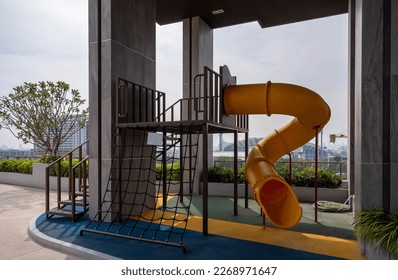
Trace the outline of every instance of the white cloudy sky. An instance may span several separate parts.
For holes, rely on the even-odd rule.
[[[227,64],[233,74],[237,76],[239,83],[259,83],[267,81],[293,83],[307,87],[319,93],[330,105],[333,117],[325,128],[325,134],[346,132],[347,124],[347,57],[348,53],[347,14],[323,19],[265,29],[261,29],[257,23],[251,23],[214,30],[214,68],[218,69],[219,65]],[[0,0],[0,95],[8,95],[14,87],[24,82],[51,81],[62,80],[68,82],[72,88],[78,89],[84,98],[88,99],[88,0]],[[157,27],[157,88],[169,94],[169,105],[181,96],[182,84],[182,24]],[[281,116],[251,116],[250,136],[262,136],[287,122],[291,117]],[[21,143],[6,131],[0,130],[0,146],[18,147]]]

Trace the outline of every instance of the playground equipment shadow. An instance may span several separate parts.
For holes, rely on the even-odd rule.
[[[64,253],[74,254],[84,259],[118,259],[157,260],[166,259],[196,260],[194,259],[210,260],[214,259],[221,260],[237,259],[264,260],[268,259],[283,260],[310,260],[365,259],[361,255],[355,236],[351,229],[352,213],[330,213],[318,212],[318,223],[314,221],[314,210],[311,204],[302,204],[303,210],[303,217],[297,226],[288,230],[277,229],[268,224],[263,227],[258,205],[253,200],[249,200],[248,208],[244,208],[244,199],[238,200],[238,215],[233,216],[233,199],[226,197],[209,197],[209,235],[204,237],[202,233],[201,202],[201,197],[193,197],[191,208],[191,216],[183,241],[186,248],[186,253],[177,248],[145,242],[90,233],[80,235],[80,231],[89,221],[87,215],[74,224],[70,219],[56,216],[48,220],[43,213],[30,221],[29,228],[29,233],[32,239],[38,243]]]

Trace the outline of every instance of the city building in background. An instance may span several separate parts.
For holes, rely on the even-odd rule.
[[[59,147],[59,154],[63,155],[67,153],[78,146],[83,143],[88,139],[89,127],[89,122],[87,121],[83,127],[79,129],[68,138],[61,143]],[[37,157],[42,155],[44,151],[36,145],[34,145],[34,153]],[[88,154],[88,143],[83,146],[83,152],[84,154]]]
[[[0,148],[0,160],[3,159],[11,159],[16,158],[14,159],[23,158],[30,158],[34,157],[34,153],[32,149],[25,149],[19,148],[21,149],[10,149],[7,147],[4,146]]]

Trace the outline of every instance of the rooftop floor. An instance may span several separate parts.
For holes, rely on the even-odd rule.
[[[178,248],[143,242],[89,233],[85,233],[80,237],[80,230],[88,221],[87,215],[77,223],[72,223],[70,219],[63,217],[56,217],[49,219],[45,219],[44,210],[44,190],[40,189],[0,184],[0,221],[2,225],[0,233],[1,246],[0,259],[6,260],[15,259],[137,259],[180,259],[184,260],[207,259],[255,259],[259,260],[272,259],[309,260],[362,259],[355,236],[351,230],[352,213],[328,213],[318,212],[318,223],[314,223],[314,211],[311,204],[302,204],[304,211],[300,224],[289,230],[276,229],[268,225],[264,228],[257,204],[251,200],[247,209],[243,207],[243,200],[239,202],[239,216],[233,216],[233,199],[226,197],[209,197],[209,236],[203,236],[201,232],[202,223],[200,211],[201,207],[201,197],[194,197],[191,209],[192,214],[184,240],[184,244],[187,249],[185,254]]]
[[[191,209],[192,214],[189,221],[183,242],[188,252],[184,253],[180,249],[163,245],[85,232],[80,236],[80,231],[89,221],[87,215],[77,222],[73,224],[69,218],[57,217],[46,219],[44,214],[39,215],[31,220],[29,227],[30,236],[38,243],[65,253],[70,253],[78,256],[83,259],[115,259],[158,260],[162,259],[201,260],[217,259],[222,260],[252,259],[261,260],[322,260],[349,259],[359,260],[365,258],[360,255],[359,248],[355,236],[351,230],[352,213],[318,213],[318,223],[314,223],[314,210],[311,204],[302,204],[304,212],[300,224],[290,230],[275,229],[270,225],[262,226],[262,221],[257,204],[250,199],[249,208],[243,208],[243,199],[239,201],[239,216],[233,216],[233,199],[226,197],[209,197],[209,236],[202,236],[201,197],[193,197]]]

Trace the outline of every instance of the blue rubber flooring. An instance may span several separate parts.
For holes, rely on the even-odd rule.
[[[36,222],[36,228],[42,233],[63,242],[66,242],[126,260],[338,260],[339,258],[276,246],[214,235],[203,236],[201,232],[197,232],[189,230],[186,231],[183,239],[183,243],[186,249],[186,253],[180,248],[110,236],[88,232],[84,232],[81,236],[79,231],[89,223],[88,214],[73,224],[69,218],[55,216],[48,220],[44,214],[39,216]]]

